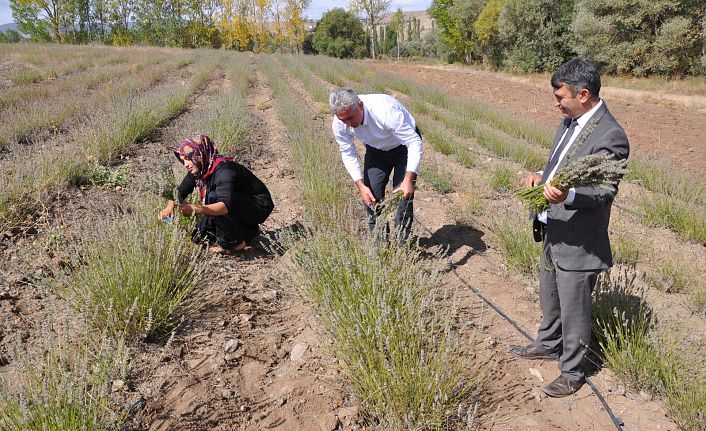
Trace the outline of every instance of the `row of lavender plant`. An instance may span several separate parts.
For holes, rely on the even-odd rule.
[[[199,65],[188,83],[170,82],[156,87],[129,100],[117,100],[93,114],[91,120],[69,133],[51,141],[56,144],[43,151],[36,152],[32,158],[19,158],[12,165],[6,181],[0,187],[0,225],[6,228],[23,224],[33,212],[51,202],[54,194],[67,184],[78,183],[88,171],[101,164],[108,163],[129,145],[148,138],[153,135],[159,126],[183,110],[190,95],[200,87],[218,63],[216,59]]]
[[[18,144],[27,145],[47,139],[39,136],[41,132],[64,133],[72,126],[68,124],[72,119],[74,124],[81,120],[82,116],[89,116],[94,112],[102,110],[107,104],[121,100],[130,100],[137,93],[147,90],[162,80],[173,75],[185,59],[181,59],[164,62],[165,58],[151,58],[153,59],[126,64],[113,65],[93,71],[94,73],[81,75],[80,79],[72,80],[71,85],[57,85],[61,91],[40,99],[15,104],[3,112],[5,120],[0,126],[0,150],[11,150],[10,146]]]
[[[0,45],[0,54],[19,66],[9,78],[14,86],[21,86],[38,83],[46,80],[61,79],[70,75],[83,72],[102,65],[129,61],[128,56],[123,54],[124,49],[98,46],[79,46],[48,44],[16,44]]]
[[[293,166],[300,180],[309,227],[306,237],[290,245],[288,254],[292,263],[289,267],[297,288],[314,304],[324,325],[334,338],[334,355],[338,357],[367,419],[385,429],[440,429],[462,422],[466,417],[469,395],[476,381],[468,379],[466,357],[454,328],[457,317],[453,295],[440,284],[440,259],[423,259],[415,250],[374,240],[361,226],[360,209],[352,206],[353,198],[344,191],[351,188],[327,130],[311,126],[311,113],[301,109],[303,94],[296,93],[272,58],[261,59],[261,66],[275,95],[280,120],[286,125],[293,151]]]
[[[66,312],[63,324],[47,328],[35,355],[28,353],[16,359],[18,369],[24,369],[26,374],[16,377],[20,384],[14,388],[0,388],[0,429],[42,430],[46,431],[119,430],[128,413],[122,395],[129,372],[129,345],[137,339],[160,337],[168,333],[200,303],[191,295],[208,262],[201,247],[189,241],[188,220],[167,224],[157,221],[154,213],[159,203],[153,195],[135,195],[122,210],[109,210],[81,223],[76,237],[63,240],[59,251],[70,262],[68,274],[60,280],[59,292],[72,312]],[[153,134],[155,129],[183,109],[190,95],[199,88],[220,61],[220,55],[197,70],[186,89],[180,84],[160,90],[167,93],[154,100],[150,110],[127,111],[128,116],[111,117],[124,122],[143,139]],[[91,154],[98,160],[106,160],[137,139],[126,139],[136,134],[122,134],[112,143],[106,131],[95,131],[109,141],[93,148],[84,148],[85,154]],[[136,122],[134,115],[147,116],[146,122]],[[161,92],[149,92],[150,97],[160,96]],[[37,363],[36,357],[45,358]]]

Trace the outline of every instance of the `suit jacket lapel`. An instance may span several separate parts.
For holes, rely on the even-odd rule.
[[[599,108],[584,126],[579,134],[573,142],[566,155],[558,164],[557,171],[563,167],[569,160],[573,158],[584,145],[589,138],[589,134],[595,129],[594,125],[598,123],[603,116],[607,112],[607,108],[605,102],[603,102],[602,106]]]

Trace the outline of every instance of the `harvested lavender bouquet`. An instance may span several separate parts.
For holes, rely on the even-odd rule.
[[[610,153],[598,153],[580,157],[560,169],[549,182],[550,185],[564,191],[571,188],[593,186],[609,189],[616,186],[626,171],[627,159],[617,160]],[[518,197],[527,203],[530,209],[539,214],[550,205],[543,195],[544,184],[532,187],[523,189],[517,193]]]

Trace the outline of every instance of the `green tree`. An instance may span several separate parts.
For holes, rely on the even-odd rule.
[[[381,46],[383,46],[382,51],[388,53],[388,55],[392,55],[390,48],[395,46],[395,54],[399,60],[400,52],[399,54],[400,43],[402,42],[403,34],[402,29],[404,25],[404,15],[402,9],[398,7],[387,28],[390,33],[387,42]]]
[[[477,58],[478,52],[474,28],[474,23],[485,5],[485,0],[433,0],[428,10],[439,29],[438,37],[451,49],[452,55],[447,60],[454,61],[460,61],[468,63]]]
[[[105,6],[106,8],[107,22],[110,29],[108,40],[111,44],[121,46],[134,44],[134,38],[130,28],[130,23],[134,16],[134,11],[139,0],[106,0]]]
[[[326,12],[322,17],[315,29],[312,43],[313,47],[318,53],[341,58],[362,57],[365,52],[365,33],[360,22],[353,13],[348,12],[341,8],[335,8]]]
[[[19,32],[15,31],[17,30],[10,29],[5,32],[0,32],[0,43],[17,43],[21,41],[22,37]]]
[[[380,51],[380,54],[386,54],[392,57],[399,57],[399,39],[397,31],[390,25],[385,26],[385,33],[386,37],[383,43],[382,42],[379,47]]]
[[[531,72],[553,71],[566,61],[575,56],[571,30],[570,32],[574,0],[507,0],[504,10],[500,17],[500,37],[505,48],[506,64],[510,69],[526,73]]]
[[[186,0],[185,10],[187,22],[185,30],[183,47],[195,48],[202,47],[220,48],[221,44],[220,33],[217,28],[214,18],[220,3],[218,0]]]
[[[134,9],[134,26],[132,30],[133,36],[136,42],[142,44],[162,46],[182,46],[186,43],[185,36],[187,23],[185,19],[186,6],[185,2],[178,0],[143,0],[136,3]]]
[[[59,1],[29,0],[10,0],[10,6],[12,11],[13,19],[21,32],[29,35],[32,40],[43,41],[51,41],[62,42],[62,35],[60,29],[60,25],[63,3]]]
[[[485,6],[474,23],[474,29],[480,51],[483,55],[484,61],[496,68],[501,64],[502,56],[502,46],[500,42],[500,36],[499,29],[500,27],[499,18],[504,9],[504,0],[488,0]]]
[[[371,55],[374,60],[376,57],[376,48],[374,33],[381,18],[390,6],[391,0],[349,0],[349,7],[352,12],[360,17],[365,23],[367,32],[373,35],[371,42]]]
[[[704,72],[699,65],[699,58],[702,54],[703,20],[704,9],[703,0],[578,0],[574,10],[575,17],[572,27],[575,34],[575,49],[580,55],[591,59],[607,72],[640,76],[655,74],[680,77],[686,74]]]

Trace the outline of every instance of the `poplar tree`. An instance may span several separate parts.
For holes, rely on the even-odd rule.
[[[287,39],[295,52],[300,53],[307,34],[304,21],[304,11],[310,4],[312,0],[287,0]]]
[[[365,22],[366,26],[366,30],[371,36],[371,55],[374,60],[376,57],[376,45],[374,41],[374,32],[381,18],[389,8],[391,0],[350,0],[349,8]]]

